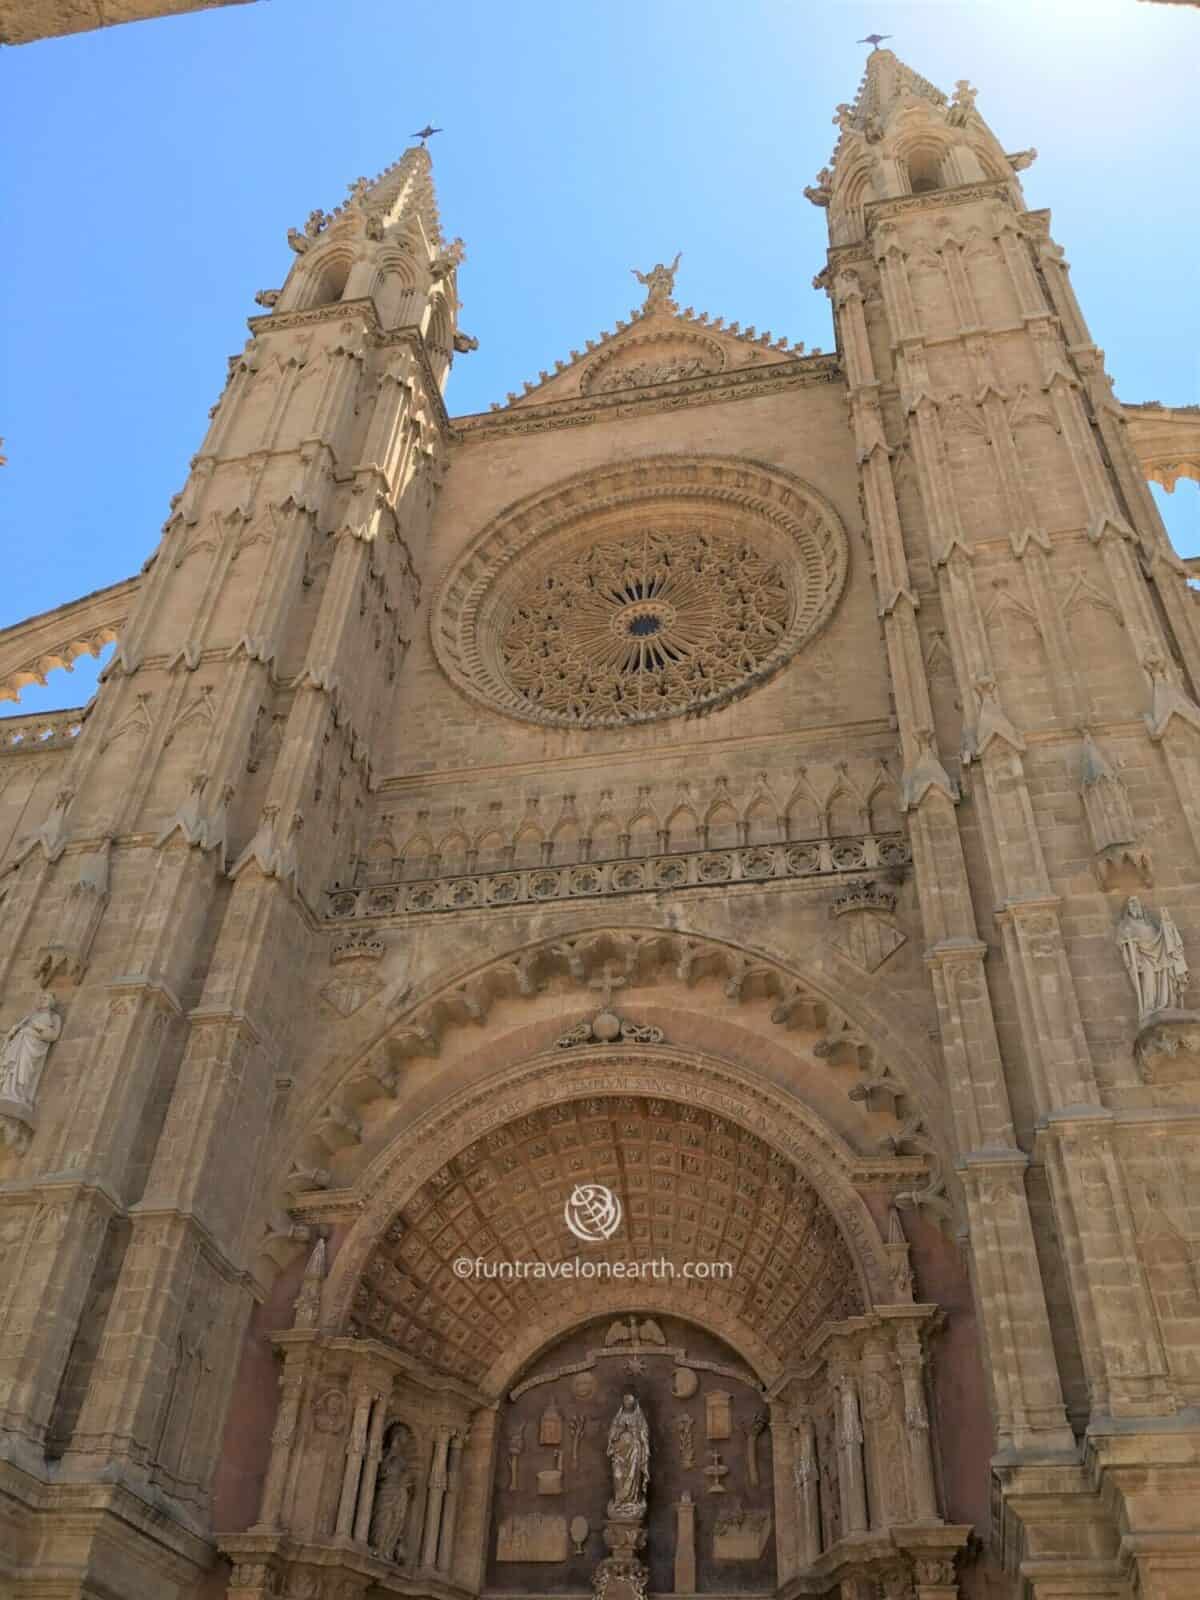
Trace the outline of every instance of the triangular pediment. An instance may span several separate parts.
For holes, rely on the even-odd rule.
[[[764,367],[791,361],[805,353],[804,346],[755,328],[679,306],[672,298],[651,294],[643,307],[631,311],[628,318],[555,363],[554,370],[540,373],[536,381],[525,382],[523,393],[509,393],[505,403],[491,406],[496,411],[642,389],[688,379],[701,379],[751,367]]]

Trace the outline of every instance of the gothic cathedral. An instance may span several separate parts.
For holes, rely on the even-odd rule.
[[[115,639],[98,694],[82,712],[0,723],[0,1583],[12,1600],[529,1599],[1192,1600],[1200,1588],[1200,1013],[1189,1006],[1189,964],[1200,964],[1200,611],[1145,483],[1162,433],[1195,456],[1200,416],[1118,402],[1043,211],[1027,210],[1018,176],[1035,154],[1002,150],[963,80],[949,97],[879,48],[808,198],[827,212],[836,352],[823,355],[680,305],[674,264],[642,265],[638,309],[491,413],[449,417],[442,393],[452,361],[476,342],[456,324],[461,245],[442,236],[424,145],[289,236],[292,270],[255,317],[155,553],[130,580],[0,632],[0,693]]]

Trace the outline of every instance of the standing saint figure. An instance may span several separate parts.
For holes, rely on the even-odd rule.
[[[1117,930],[1117,941],[1138,1001],[1139,1021],[1143,1021],[1152,1013],[1166,1009],[1181,1009],[1189,979],[1189,972],[1181,937],[1168,911],[1162,910],[1158,927],[1148,916],[1139,897],[1129,898]]]
[[[392,1430],[379,1467],[368,1537],[369,1546],[384,1560],[398,1563],[404,1560],[406,1553],[405,1535],[413,1489],[413,1480],[407,1464],[406,1428],[398,1423]]]
[[[682,252],[678,252],[670,268],[659,262],[646,274],[637,269],[631,269],[638,281],[647,288],[647,297],[644,306],[645,311],[656,308],[669,300],[673,292],[675,278]]]
[[[31,1111],[34,1107],[38,1087],[45,1061],[51,1047],[62,1033],[63,1021],[52,992],[44,991],[40,995],[34,1009],[19,1021],[8,1031],[0,1048],[0,1100],[10,1100]]]
[[[650,1445],[647,1420],[635,1395],[626,1392],[610,1426],[606,1453],[611,1462],[613,1493],[608,1509],[608,1516],[622,1518],[639,1518],[645,1514],[649,1472]]]

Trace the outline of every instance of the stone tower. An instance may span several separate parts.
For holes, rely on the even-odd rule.
[[[1195,605],[1043,213],[1026,210],[1018,176],[1035,152],[1004,153],[962,80],[951,99],[879,49],[809,198],[828,210],[836,354],[819,354],[678,304],[679,259],[638,272],[644,303],[489,414],[448,418],[441,395],[456,351],[458,242],[443,241],[424,147],[288,235],[296,262],[255,319],[155,553],[137,578],[0,633],[0,693],[116,636],[119,648],[84,713],[7,722],[0,754],[0,1573],[13,1596],[205,1597],[683,1593],[1182,1600],[1199,1568],[1197,1366],[1200,1355],[1200,1017],[1188,1008],[1188,956],[1200,948],[1200,656]]]

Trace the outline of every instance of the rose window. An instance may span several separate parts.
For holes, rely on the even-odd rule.
[[[744,540],[700,530],[654,532],[598,542],[564,561],[550,557],[528,577],[528,598],[516,603],[500,635],[499,656],[507,680],[531,705],[563,720],[643,720],[718,699],[733,691],[768,660],[787,629],[793,600],[779,562]]]
[[[844,587],[848,558],[846,537],[832,508],[798,479],[750,461],[680,455],[625,463],[585,474],[520,501],[489,525],[448,570],[431,611],[431,638],[438,661],[460,689],[512,716],[557,726],[614,727],[711,709],[729,702],[776,672],[828,621]]]

